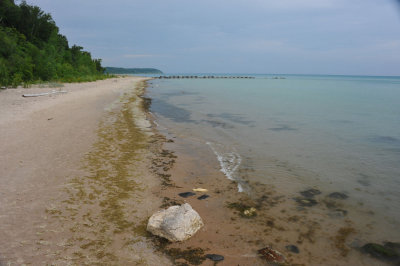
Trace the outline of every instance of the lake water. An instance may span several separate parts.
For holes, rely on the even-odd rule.
[[[349,196],[348,205],[374,213],[377,220],[385,220],[381,225],[386,227],[395,239],[399,240],[400,205],[400,77],[338,76],[279,75],[285,79],[273,79],[271,75],[252,75],[256,79],[156,79],[149,82],[148,94],[152,99],[151,110],[157,118],[156,122],[176,136],[201,142],[213,151],[226,177],[238,181],[238,190],[244,193],[251,193],[251,188],[247,186],[247,181],[256,181],[273,186],[280,192],[290,195],[296,195],[302,188],[315,187],[326,193],[337,191]]]

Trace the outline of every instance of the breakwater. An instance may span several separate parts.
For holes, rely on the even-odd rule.
[[[171,76],[160,76],[156,78],[161,79],[255,79],[255,77],[249,76],[212,76],[214,75],[206,76],[207,75],[201,76],[192,76],[194,75],[189,76],[185,76],[181,75],[182,76],[177,75],[173,75]]]

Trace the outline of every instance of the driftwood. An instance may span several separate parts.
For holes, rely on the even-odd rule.
[[[22,97],[33,97],[44,96],[54,94],[63,93],[67,93],[67,91],[58,91],[52,90],[54,91],[42,93],[32,94],[23,94]]]

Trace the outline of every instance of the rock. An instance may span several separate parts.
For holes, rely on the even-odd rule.
[[[300,252],[297,246],[293,245],[287,245],[285,248],[289,251],[293,253],[299,254],[298,253]]]
[[[369,254],[373,257],[381,260],[388,261],[397,261],[400,259],[400,255],[393,249],[387,246],[383,246],[379,244],[373,243],[370,243],[366,244],[361,248],[364,252]]]
[[[179,193],[178,195],[184,198],[188,198],[188,197],[196,195],[195,193],[191,192],[182,192],[184,193]]]
[[[343,193],[338,192],[334,192],[330,194],[329,193],[328,197],[336,199],[347,199],[348,197],[349,196]]]
[[[201,196],[196,199],[203,200],[207,198],[210,197],[209,195],[205,194]]]
[[[336,209],[332,211],[329,214],[330,217],[333,218],[342,218],[346,216],[348,212],[346,210],[340,209]]]
[[[268,247],[258,250],[258,252],[261,256],[263,258],[268,262],[273,263],[284,263],[285,261],[285,257],[279,252],[269,247]]]
[[[147,227],[147,231],[153,234],[158,236],[163,237],[173,242],[178,241],[183,241],[188,239],[191,237],[204,225],[201,218],[197,212],[187,203],[180,206],[172,206],[165,210],[158,211],[151,216],[148,222]]]
[[[322,194],[320,193],[322,192],[316,189],[307,189],[309,190],[301,191],[300,194],[306,198],[312,198],[316,195]]]
[[[384,245],[384,247],[389,248],[395,251],[399,254],[400,254],[400,243],[390,242],[385,242]]]
[[[216,254],[206,254],[206,258],[207,258],[213,261],[220,261],[224,260],[224,256]]]
[[[315,199],[309,198],[305,198],[297,197],[299,198],[295,198],[295,200],[300,206],[305,207],[310,207],[316,205],[318,203]]]

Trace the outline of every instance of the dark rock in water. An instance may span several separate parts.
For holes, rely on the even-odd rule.
[[[264,259],[268,262],[273,263],[284,263],[285,261],[285,257],[279,252],[269,247],[268,247],[258,250],[258,252],[261,256]]]
[[[390,242],[385,242],[384,245],[384,247],[391,249],[395,251],[399,254],[400,254],[400,243]]]
[[[295,200],[300,206],[305,207],[310,207],[316,205],[318,203],[315,199],[309,198],[303,198],[297,197],[299,198],[295,198]]]
[[[303,196],[307,198],[312,198],[316,195],[322,194],[320,193],[322,192],[316,189],[307,189],[309,190],[302,191],[299,193]]]
[[[364,186],[370,186],[371,183],[367,180],[357,180],[358,183]]]
[[[203,200],[207,198],[210,197],[209,195],[205,194],[201,196],[196,199]]]
[[[337,209],[333,210],[333,211],[329,213],[329,216],[332,218],[342,218],[346,216],[348,212],[346,210],[340,209]]]
[[[398,262],[400,260],[400,256],[398,252],[395,250],[389,247],[374,243],[368,243],[361,248],[364,252],[369,254],[373,257],[381,260],[388,261],[394,261]]]
[[[179,193],[178,195],[184,198],[188,198],[188,197],[196,195],[195,193],[191,192],[182,192],[184,193]]]
[[[328,197],[336,199],[346,199],[349,197],[346,194],[338,192],[334,192],[330,194],[329,193]]]
[[[297,246],[293,245],[287,245],[286,248],[287,250],[293,253],[299,254],[298,253],[300,252]]]
[[[216,254],[206,254],[206,258],[207,258],[213,261],[220,261],[224,260],[224,256]]]

